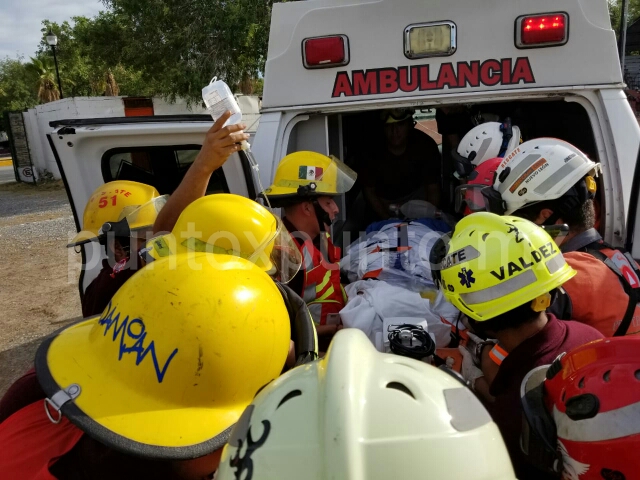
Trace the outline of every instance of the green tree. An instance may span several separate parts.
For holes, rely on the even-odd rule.
[[[46,20],[42,22],[42,40],[39,46],[39,56],[51,55],[50,47],[46,43],[44,37],[50,28],[58,37],[57,53],[61,76],[68,78],[71,84],[67,86],[64,82],[63,89],[66,96],[87,96],[116,95],[151,96],[159,92],[154,88],[155,81],[145,82],[142,77],[142,72],[133,67],[128,58],[129,52],[135,55],[135,46],[129,41],[130,37],[129,28],[126,23],[126,19],[111,12],[101,12],[95,18],[77,17],[59,24]]]
[[[7,58],[0,60],[0,131],[7,130],[3,124],[5,111],[18,111],[28,109],[38,104],[38,99],[34,85],[34,80],[28,71],[24,63],[22,58],[14,59]]]
[[[608,0],[608,5],[612,28],[616,31],[616,37],[618,34],[620,25],[622,2],[621,0]],[[640,0],[629,0],[627,24],[630,25],[640,17]]]
[[[264,68],[267,50],[272,4],[273,0],[155,0],[151,1],[129,0],[103,0],[116,17],[125,19],[127,38],[122,52],[126,57],[129,65],[142,72],[145,81],[154,81],[158,92],[170,98],[183,97],[196,102],[201,101],[201,90],[214,75],[224,80],[234,89],[249,93]]]

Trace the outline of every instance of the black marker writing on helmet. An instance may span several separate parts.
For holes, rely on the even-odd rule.
[[[251,457],[255,451],[265,443],[271,431],[271,423],[267,420],[263,420],[262,423],[264,430],[259,440],[253,441],[251,430],[251,426],[248,430],[246,441],[247,446],[246,451],[244,456],[240,456],[243,444],[243,440],[238,441],[239,445],[235,456],[230,459],[230,464],[235,470],[235,478],[240,480],[245,472],[244,480],[251,480],[253,476],[253,461]]]
[[[491,274],[500,281],[504,280],[507,276],[511,277],[514,275],[530,268],[535,264],[539,263],[544,259],[549,258],[558,252],[558,251],[554,242],[549,242],[538,249],[531,252],[531,262],[526,261],[523,257],[519,257],[516,262],[510,262],[505,266],[500,267],[499,271],[490,271]]]

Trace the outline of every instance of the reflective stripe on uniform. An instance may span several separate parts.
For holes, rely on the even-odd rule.
[[[324,289],[329,282],[331,277],[331,271],[327,271],[322,281],[316,288],[316,292],[318,293]]]
[[[346,303],[347,298],[340,282],[340,273],[338,264],[340,249],[332,245],[329,235],[325,233],[319,237],[320,244],[318,249],[310,240],[300,242],[294,238],[303,258],[304,281],[303,286],[303,298],[315,322],[321,325],[325,323],[327,315],[336,314],[343,308]]]
[[[305,244],[301,250],[301,252],[303,256],[303,263],[304,267],[307,272],[314,268],[313,260],[313,256],[309,249],[306,246],[306,242]]]
[[[502,348],[497,344],[495,344],[489,353],[489,356],[494,363],[500,366],[504,359],[508,356],[508,352]]]
[[[332,284],[323,294],[316,299],[317,302],[322,302],[327,301],[327,300],[335,291],[335,290]],[[320,289],[316,289],[316,293],[320,293]],[[333,300],[333,302],[338,302],[334,300]]]

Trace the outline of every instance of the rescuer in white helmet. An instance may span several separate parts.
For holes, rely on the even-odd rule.
[[[552,309],[561,319],[571,318],[593,326],[606,336],[640,333],[640,268],[626,251],[607,245],[594,227],[595,221],[594,201],[597,185],[595,180],[601,171],[600,165],[592,161],[581,151],[569,143],[553,138],[540,138],[523,143],[511,152],[497,170],[494,185],[483,190],[487,208],[494,213],[518,215],[544,226],[548,231],[565,232],[555,238],[567,261],[579,274],[564,285],[565,294],[559,296]],[[603,301],[607,301],[607,309],[602,308]]]

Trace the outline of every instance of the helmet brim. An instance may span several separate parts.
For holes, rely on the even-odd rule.
[[[276,226],[273,234],[255,247],[255,252],[251,255],[244,254],[231,250],[227,250],[195,238],[177,239],[172,233],[157,237],[148,242],[144,250],[145,258],[148,262],[172,255],[204,252],[231,255],[242,257],[254,263],[280,283],[289,283],[300,269],[302,262],[302,256],[293,239],[278,217],[273,215]]]
[[[94,241],[98,241],[98,235],[94,232],[84,230],[77,233],[73,238],[66,246],[68,248],[85,244]]]
[[[114,365],[122,366],[121,362],[106,362],[96,356],[94,345],[96,339],[103,336],[103,328],[99,325],[100,315],[73,323],[48,337],[38,348],[35,363],[38,380],[48,398],[72,385],[80,386],[80,393],[74,400],[64,403],[59,411],[79,428],[96,440],[113,449],[145,458],[179,460],[201,457],[223,447],[229,437],[232,428],[246,405],[221,405],[219,409],[207,408],[180,408],[143,393],[144,389],[135,391],[125,384],[115,370]],[[185,428],[186,425],[197,425],[197,428]]]
[[[544,404],[544,382],[550,365],[543,365],[533,369],[526,375],[521,383],[520,393],[523,416],[523,429],[521,437],[521,449],[535,464],[547,467],[551,472],[560,469],[559,457],[556,452],[556,446],[557,440],[555,422]]]

